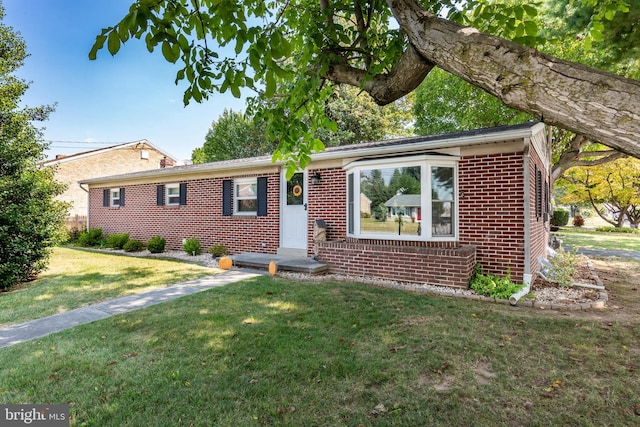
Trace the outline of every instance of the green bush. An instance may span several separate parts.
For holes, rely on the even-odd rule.
[[[576,215],[573,219],[573,225],[576,227],[581,227],[583,226],[585,222],[583,217],[580,215]]]
[[[98,247],[102,245],[104,241],[103,233],[102,229],[98,228],[92,228],[85,232],[81,233],[78,239],[78,245],[85,247]]]
[[[145,246],[143,242],[139,240],[134,239],[130,239],[124,244],[123,248],[125,252],[138,252],[144,250]]]
[[[125,245],[129,240],[129,233],[114,233],[107,236],[106,243],[107,247],[115,249],[123,249]]]
[[[166,243],[165,239],[159,236],[153,236],[147,243],[147,249],[152,253],[160,253],[164,252]]]
[[[214,255],[212,256],[219,257],[224,256],[228,254],[228,248],[223,244],[219,244],[221,245],[215,245],[210,248],[208,252],[212,254]]]
[[[550,220],[550,224],[554,226],[559,226],[557,227],[565,226],[568,224],[569,220],[569,211],[562,209],[555,209],[552,216]]]
[[[606,232],[625,233],[640,233],[640,230],[635,228],[625,228],[610,226],[602,226],[596,228],[596,231],[601,232]]]
[[[183,242],[183,247],[185,251],[188,254],[193,256],[198,255],[201,253],[201,244],[199,239],[197,238],[186,238]]]
[[[483,274],[480,264],[476,264],[474,268],[474,275],[470,282],[470,286],[477,294],[498,299],[507,299],[520,290],[525,286],[522,284],[518,284],[511,281],[509,272],[505,277],[501,278],[491,274]]]

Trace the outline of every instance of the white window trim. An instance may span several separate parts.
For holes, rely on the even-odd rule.
[[[402,158],[377,159],[351,163],[345,168],[347,180],[344,185],[347,186],[348,174],[354,174],[353,185],[354,218],[353,233],[346,232],[348,237],[367,239],[373,239],[407,241],[459,241],[459,219],[458,158],[444,160],[438,156],[421,155]],[[360,172],[364,170],[408,167],[421,166],[421,189],[428,189],[427,191],[421,190],[422,222],[423,235],[408,235],[378,234],[360,233]],[[445,236],[432,236],[432,229],[431,167],[451,167],[454,171],[454,193],[452,219],[453,235]],[[348,222],[349,202],[348,197],[346,201],[347,222]]]
[[[166,184],[165,187],[165,205],[170,206],[178,206],[180,203],[180,184],[178,183],[172,183],[170,184]],[[170,197],[169,190],[172,189],[176,189],[178,190],[177,197],[177,201],[175,202],[170,202]],[[175,193],[172,197],[176,197]]]
[[[120,203],[121,199],[120,188],[111,188],[109,191],[109,203],[110,207],[120,207],[121,205]],[[117,197],[114,197],[116,193],[117,193]],[[117,203],[114,202],[117,200]]]
[[[257,177],[250,177],[246,178],[238,178],[234,179],[233,184],[233,211],[234,215],[246,215],[253,216],[257,215],[257,194],[252,197],[238,197],[237,191],[238,185],[247,184],[253,184],[257,186]],[[238,211],[238,200],[256,200],[256,211]]]

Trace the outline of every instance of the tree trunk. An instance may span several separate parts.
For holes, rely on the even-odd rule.
[[[543,122],[569,130],[633,156],[640,157],[640,82],[549,56],[527,47],[440,18],[428,12],[415,0],[387,0],[402,29],[407,33],[410,43],[425,60],[459,77],[497,97],[509,106],[536,116]],[[376,99],[381,104],[389,100]]]

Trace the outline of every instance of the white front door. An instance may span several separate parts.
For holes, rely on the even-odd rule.
[[[280,238],[280,245],[281,249],[291,249],[298,250],[300,255],[306,256],[307,244],[307,229],[308,225],[307,204],[307,171],[295,173],[291,180],[286,181],[286,169],[281,172],[281,193]]]

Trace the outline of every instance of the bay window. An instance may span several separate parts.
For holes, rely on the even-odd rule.
[[[452,240],[456,238],[457,204],[456,196],[457,176],[457,164],[455,160],[443,160],[436,156],[412,156],[414,157],[372,160],[353,163],[347,170],[347,226],[348,234],[353,237],[407,240]]]

